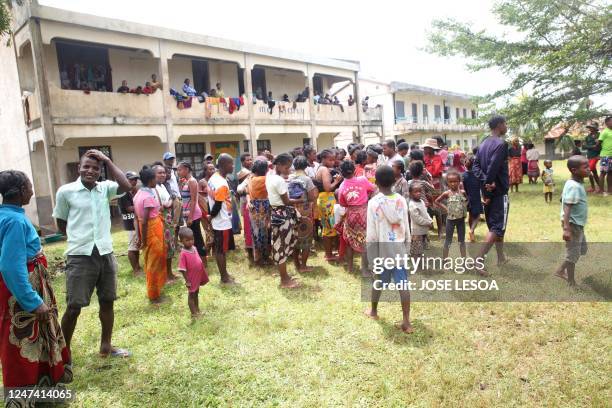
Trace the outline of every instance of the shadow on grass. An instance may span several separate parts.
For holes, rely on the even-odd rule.
[[[323,290],[321,286],[317,284],[310,284],[305,282],[301,279],[299,288],[291,289],[287,289],[279,288],[279,292],[285,297],[289,300],[303,301],[307,301],[312,302],[320,299]]]
[[[425,347],[430,343],[433,337],[433,332],[423,323],[417,319],[411,322],[414,329],[414,332],[410,334],[403,333],[400,329],[395,326],[395,322],[391,322],[384,318],[381,318],[376,321],[381,327],[384,335],[387,339],[395,344],[416,347]]]
[[[312,271],[303,273],[304,272],[296,273],[296,277],[297,276],[304,278],[327,277],[329,275],[329,271],[325,268],[321,266],[312,266]]]
[[[586,285],[592,289],[595,292],[603,297],[607,300],[612,300],[612,290],[610,278],[607,283],[603,281],[596,276],[586,276],[582,281],[582,284]]]

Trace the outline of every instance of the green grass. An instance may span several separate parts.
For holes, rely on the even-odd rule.
[[[75,382],[69,386],[78,393],[73,406],[168,406],[459,406],[609,406],[612,344],[610,303],[413,303],[412,315],[416,333],[407,337],[392,326],[401,317],[399,303],[385,303],[380,306],[381,321],[375,322],[361,315],[367,305],[360,301],[360,279],[324,262],[321,253],[310,262],[317,268],[313,274],[301,276],[303,288],[293,291],[280,290],[274,269],[249,268],[241,250],[230,255],[228,267],[242,285],[232,288],[220,287],[216,265],[209,268],[212,282],[201,290],[201,306],[207,315],[193,324],[189,318],[186,289],[179,283],[165,289],[169,300],[158,308],[148,305],[143,279],[132,279],[126,257],[120,256],[119,290],[113,344],[131,349],[133,356],[128,359],[100,359],[97,354],[100,331],[95,304],[83,310],[74,337]],[[541,186],[523,185],[519,194],[513,194],[507,239],[514,241],[560,241],[559,204],[545,205]],[[591,241],[612,242],[611,198],[591,197],[587,235]],[[555,163],[558,199],[567,172],[560,162]],[[60,301],[60,310],[64,311],[64,278],[60,275],[53,281]],[[126,234],[117,231],[114,235],[116,253],[125,254]],[[62,243],[45,247],[50,258],[61,257]],[[578,268],[578,280],[589,271]]]

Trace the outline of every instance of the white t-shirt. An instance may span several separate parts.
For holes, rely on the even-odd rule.
[[[228,183],[227,183],[226,179],[217,172],[210,177],[208,184],[210,192],[208,196],[209,205],[212,210],[216,200],[223,202],[220,212],[210,221],[214,230],[227,230],[232,228],[232,210],[231,195]]]
[[[268,199],[271,206],[281,206],[285,205],[282,200],[281,196],[288,193],[288,186],[286,180],[282,177],[277,174],[268,174],[266,177],[266,187],[268,194]]]
[[[389,158],[383,155],[385,160],[385,164],[391,166],[392,166],[393,163],[398,160],[403,161],[403,157],[398,153],[396,153],[393,157]]]

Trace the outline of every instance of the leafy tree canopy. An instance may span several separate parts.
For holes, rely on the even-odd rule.
[[[468,59],[467,67],[474,72],[495,67],[511,80],[509,85],[482,98],[481,102],[488,102],[487,108],[506,115],[514,128],[530,123],[536,123],[538,128],[544,129],[563,120],[570,123],[590,119],[605,114],[604,106],[594,106],[591,96],[609,94],[612,90],[612,4],[605,0],[500,0],[493,6],[493,13],[507,32],[503,35],[496,35],[485,30],[477,30],[470,24],[450,19],[433,21],[433,30],[429,33],[427,50],[442,56],[462,56]],[[504,107],[497,110],[492,102]]]
[[[3,36],[4,34],[8,34],[10,30],[10,18],[7,3],[8,0],[0,0],[0,36]]]

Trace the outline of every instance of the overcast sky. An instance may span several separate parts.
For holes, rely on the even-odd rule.
[[[42,4],[87,13],[187,31],[321,56],[357,60],[361,63],[361,75],[387,81],[393,80],[475,95],[481,95],[494,91],[507,84],[508,80],[497,69],[472,73],[465,68],[465,60],[458,58],[442,58],[420,51],[426,44],[426,35],[434,19],[449,17],[470,22],[475,29],[486,29],[499,33],[505,33],[505,28],[499,25],[491,12],[493,0],[427,0],[423,1],[379,0],[364,2],[353,0],[306,0],[301,2],[272,0],[204,0],[159,1],[127,0],[84,1],[80,0],[38,0]],[[610,103],[612,95],[595,100]]]

